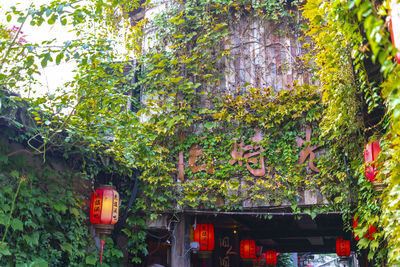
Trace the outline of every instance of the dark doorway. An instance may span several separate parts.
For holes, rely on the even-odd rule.
[[[308,215],[304,215],[300,216],[288,213],[283,213],[272,216],[259,214],[226,214],[214,215],[210,214],[192,215],[192,224],[206,223],[214,225],[215,233],[215,250],[205,255],[203,252],[192,253],[191,260],[191,266],[196,267],[237,267],[258,266],[254,261],[241,259],[240,254],[240,240],[249,239],[255,240],[258,251],[258,255],[268,250],[274,250],[279,253],[289,253],[293,252],[302,253],[312,252],[313,253],[335,253],[336,238],[343,238],[351,241],[351,233],[345,232],[341,214],[337,213],[323,214],[318,215],[313,219]],[[259,266],[268,266],[264,264]]]

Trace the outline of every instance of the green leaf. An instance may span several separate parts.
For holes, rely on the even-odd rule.
[[[313,221],[316,217],[317,215],[317,212],[313,211],[312,212],[311,210],[310,215]]]
[[[0,163],[8,164],[6,163],[8,163],[8,159],[7,155],[1,154],[0,155]]]
[[[60,245],[62,250],[65,251],[69,252],[67,253],[72,253],[73,246],[69,243],[63,242],[65,243],[63,243]]]
[[[47,23],[51,25],[54,24],[58,16],[57,15],[53,15],[47,22],[49,22]]]
[[[51,14],[52,12],[52,10],[51,9],[47,9],[45,13],[48,18]]]
[[[26,17],[19,17],[17,20],[18,23],[23,23],[26,19]]]
[[[12,18],[11,14],[8,14],[7,17],[7,22],[10,22]]]
[[[124,232],[129,238],[132,234],[131,230],[130,230],[126,228],[122,229],[123,234]]]
[[[47,62],[48,60],[49,59],[45,58],[41,61],[41,66],[44,67],[48,66],[47,65]]]
[[[23,222],[21,220],[14,218],[13,220],[12,218],[11,225],[11,226],[13,229],[15,231],[20,230],[18,231],[23,231]]]
[[[11,176],[15,178],[18,178],[19,176],[19,172],[15,170],[14,169],[11,173]]]
[[[98,259],[97,258],[96,256],[92,254],[93,255],[88,255],[90,256],[86,257],[85,263],[87,264],[94,265],[96,264]]]
[[[23,239],[25,240],[28,245],[33,246],[37,246],[39,244],[39,240],[40,234],[39,232],[34,232],[31,236],[25,235],[23,235]]]
[[[59,53],[56,57],[56,64],[59,65],[63,57],[64,57],[64,53]]]
[[[28,68],[33,65],[34,61],[34,60],[33,56],[28,56],[26,61],[25,64],[26,68]]]
[[[64,239],[64,234],[58,231],[56,233],[55,231],[52,235],[58,239],[60,240]]]
[[[8,248],[8,244],[4,242],[0,242],[0,255],[7,256],[11,255],[11,253]]]
[[[118,258],[122,258],[123,256],[123,254],[121,250],[117,249],[112,249],[112,255]]]
[[[372,241],[370,246],[372,250],[374,250],[380,247],[380,243],[376,240],[374,240]]]
[[[54,203],[54,205],[53,206],[56,211],[62,211],[60,212],[65,213],[67,209],[67,206],[61,203]]]
[[[205,127],[210,130],[215,127],[217,126],[216,123],[211,122],[207,122],[204,124],[204,128]]]
[[[65,6],[61,4],[57,6],[56,10],[58,13],[62,13],[64,7]]]
[[[75,208],[70,208],[70,212],[76,216],[79,216],[80,214],[79,210]]]
[[[177,77],[170,78],[171,82],[176,83],[180,82],[181,81],[183,77],[181,76]]]
[[[30,266],[35,267],[47,267],[49,266],[48,262],[41,258],[36,258],[31,264]]]

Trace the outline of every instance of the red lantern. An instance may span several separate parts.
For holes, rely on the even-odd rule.
[[[256,248],[255,241],[253,240],[241,240],[240,245],[240,255],[242,259],[255,259],[256,257]]]
[[[358,215],[356,219],[354,215],[353,217],[353,231],[358,225]],[[359,236],[355,235],[355,233],[353,233],[354,238],[357,242],[358,241],[360,240]]]
[[[119,195],[113,186],[107,185],[102,185],[93,193],[91,197],[90,220],[93,225],[97,233],[103,235],[101,241],[101,255],[100,262],[102,262],[103,248],[105,242],[104,238],[104,234],[110,234],[118,220],[119,206]]]
[[[212,224],[197,224],[197,226],[195,230],[194,231],[194,241],[199,243],[199,251],[210,251],[214,250],[214,228]]]
[[[397,2],[397,0],[391,0],[390,5],[390,10],[391,8],[390,15],[390,19],[389,24],[391,36],[392,43],[393,45],[396,49],[400,49],[400,6]],[[398,51],[395,56],[396,61],[400,64],[400,51]]]
[[[376,238],[372,235],[377,231],[376,227],[375,227],[371,225],[369,225],[368,231],[365,237],[369,239],[369,240],[373,240]]]
[[[368,228],[368,230],[364,237],[370,240],[374,240],[373,234],[376,233],[377,230],[376,227],[375,227],[370,224]],[[360,217],[355,218],[355,216],[353,216],[353,229],[355,229],[358,225],[358,218]],[[357,241],[361,240],[359,239],[361,238],[353,233],[354,239]]]
[[[379,140],[376,140],[375,142],[369,143],[365,146],[364,152],[365,168],[365,174],[367,179],[372,182],[376,180],[376,176],[378,172],[376,165],[376,161],[381,150],[379,143]]]
[[[266,264],[277,264],[277,254],[275,250],[269,250],[268,252],[267,250],[265,256],[266,260]]]
[[[346,240],[341,239],[343,238],[338,238],[336,241],[336,252],[338,256],[342,256],[349,257],[350,255],[350,241]]]

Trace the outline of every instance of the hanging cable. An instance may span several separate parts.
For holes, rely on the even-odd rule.
[[[140,175],[140,172],[137,170],[134,171],[135,181],[133,185],[131,194],[127,207],[123,216],[118,222],[115,226],[115,230],[114,230],[112,235],[114,242],[116,239],[116,238],[122,229],[125,223],[129,213],[129,211],[133,204],[136,198],[138,189],[138,183]]]

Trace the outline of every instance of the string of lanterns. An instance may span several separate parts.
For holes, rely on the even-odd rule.
[[[115,224],[118,222],[118,217],[120,201],[118,193],[113,186],[106,185],[102,185],[91,194],[90,220],[94,227],[97,234],[101,234],[102,238],[100,242],[101,246],[101,251],[100,262],[102,262],[103,254],[103,247],[105,243],[104,236],[106,234],[111,234]],[[241,259],[246,260],[261,261],[261,259],[265,257],[266,264],[277,265],[277,257],[278,253],[274,250],[267,251],[257,258],[256,253],[257,248],[254,240],[250,239],[246,239],[240,241],[240,255]],[[194,241],[199,243],[199,252],[205,252],[207,256],[214,250],[215,246],[214,226],[211,224],[198,224],[194,232]],[[336,240],[336,251],[338,256],[343,257],[350,257],[350,241],[340,238]],[[365,237],[369,239],[373,240],[372,233],[376,232],[376,228],[372,226]],[[357,218],[353,219],[353,228],[358,225]]]
[[[212,224],[198,224],[194,230],[194,237],[193,235],[194,242],[198,242],[199,246],[199,257],[201,254],[201,257],[210,256],[212,251],[214,250],[215,238],[214,232],[214,228]],[[277,259],[278,253],[274,250],[270,250],[262,253],[260,257],[256,257],[257,251],[257,247],[255,241],[251,239],[246,239],[240,241],[240,256],[242,260],[246,260],[258,262],[265,258],[266,264],[270,264],[272,265],[277,264]]]

